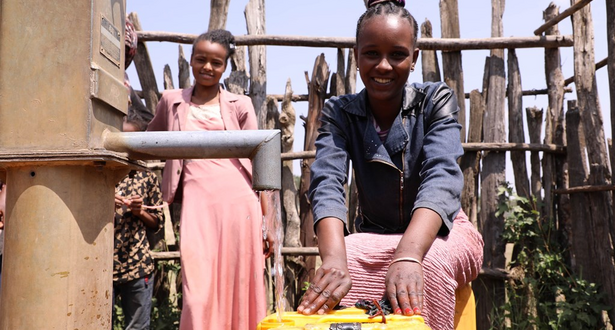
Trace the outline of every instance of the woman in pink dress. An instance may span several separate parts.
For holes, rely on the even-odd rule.
[[[191,160],[166,160],[163,178],[163,197],[169,204],[181,195],[182,205],[180,225],[180,243],[182,274],[183,305],[179,329],[254,329],[266,313],[265,291],[263,275],[264,260],[271,253],[272,241],[264,242],[262,228],[263,214],[259,199],[251,187],[251,164],[249,159],[195,159]],[[228,59],[235,49],[234,38],[230,32],[223,30],[214,30],[201,35],[194,42],[190,63],[196,84],[189,89],[165,91],[157,107],[156,115],[148,127],[149,131],[245,130],[257,129],[257,121],[251,101],[248,97],[227,92],[219,84],[222,75],[226,70]]]

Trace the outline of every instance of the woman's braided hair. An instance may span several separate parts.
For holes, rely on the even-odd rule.
[[[193,43],[192,54],[194,54],[194,48],[199,42],[204,41],[209,41],[213,43],[218,43],[226,48],[227,52],[226,60],[235,53],[235,39],[233,35],[229,31],[221,29],[217,29],[209,31],[198,36]]]
[[[418,25],[414,17],[404,8],[405,4],[405,0],[366,0],[367,11],[361,15],[357,22],[356,35],[356,42],[358,43],[360,33],[364,22],[375,16],[384,15],[395,15],[402,18],[406,18],[413,28],[413,36],[416,43],[418,35]]]

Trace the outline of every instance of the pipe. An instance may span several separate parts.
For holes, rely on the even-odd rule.
[[[279,130],[247,130],[225,131],[167,131],[145,132],[106,132],[103,137],[105,149],[118,152],[125,152],[133,159],[184,159],[207,158],[248,158],[252,159],[253,189],[258,190],[281,190],[281,143]]]

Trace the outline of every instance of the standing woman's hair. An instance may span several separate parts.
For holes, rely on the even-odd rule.
[[[405,0],[366,0],[367,11],[361,15],[357,23],[356,34],[356,43],[358,44],[360,32],[365,21],[370,19],[375,16],[384,15],[394,15],[402,18],[406,18],[413,28],[413,36],[416,43],[418,35],[418,25],[414,17],[405,8]]]
[[[218,43],[226,48],[227,52],[226,60],[235,53],[235,39],[233,35],[229,31],[221,29],[217,29],[209,31],[198,36],[193,43],[192,54],[194,54],[194,48],[199,42],[204,41],[209,41],[213,43]]]
[[[137,130],[137,131],[142,132],[146,131],[148,125],[150,120],[145,119],[142,115],[138,114],[139,113],[129,111],[125,119],[126,123],[132,124]]]

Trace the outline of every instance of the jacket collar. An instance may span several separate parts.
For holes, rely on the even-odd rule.
[[[228,92],[220,85],[219,87],[220,97],[220,103],[230,102],[234,102],[239,99],[237,95],[232,93]],[[181,95],[181,99],[174,100],[174,104],[185,103],[189,105],[194,89],[194,85],[189,88],[183,89]]]
[[[189,110],[191,97],[193,93],[194,86],[182,90],[181,94],[181,98],[178,98],[173,101],[173,104],[177,106],[178,117],[180,130],[185,130],[185,123],[186,123]],[[220,109],[224,124],[226,129],[228,129],[227,126],[229,118],[230,118],[231,104],[239,99],[238,95],[229,92],[222,88],[221,84],[219,88],[220,105]]]
[[[373,121],[374,121],[371,111],[367,105],[367,94],[365,88],[352,100],[343,107],[346,112],[366,118],[366,123],[364,132],[363,141],[365,148],[365,158],[368,160],[378,160],[394,165],[391,156],[403,150],[409,141],[409,135],[407,129],[407,123],[404,123],[404,117],[411,115],[417,116],[416,111],[421,111],[416,107],[425,97],[425,93],[421,90],[417,89],[414,85],[406,85],[402,103],[402,108],[394,121],[384,142],[381,141],[374,127]]]

